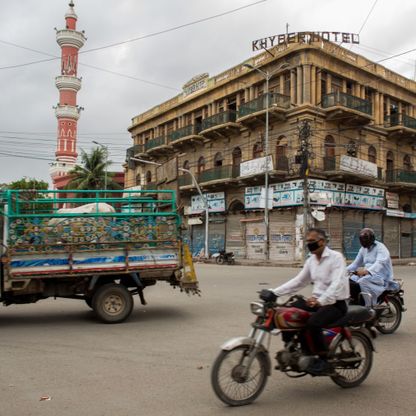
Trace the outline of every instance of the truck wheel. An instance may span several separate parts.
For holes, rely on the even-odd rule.
[[[131,294],[125,286],[113,283],[109,283],[102,286],[96,291],[92,299],[92,307],[99,319],[106,323],[118,323],[124,321],[131,313],[134,302]]]

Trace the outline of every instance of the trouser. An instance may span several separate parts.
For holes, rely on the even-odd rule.
[[[350,289],[350,295],[352,300],[354,304],[359,305],[365,305],[365,299],[360,294],[362,291],[361,287],[359,283],[355,281],[350,279],[349,281]]]
[[[325,341],[322,329],[323,328],[335,322],[346,314],[348,309],[347,302],[343,300],[338,301],[334,304],[317,307],[309,307],[304,299],[299,299],[290,306],[293,306],[305,310],[312,313],[306,324],[306,332],[310,337],[312,345],[312,352],[322,356],[325,356],[327,352],[327,345]],[[283,332],[283,338],[284,342],[288,342],[292,337],[292,333],[287,332]]]

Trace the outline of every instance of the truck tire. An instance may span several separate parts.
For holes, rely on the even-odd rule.
[[[132,311],[134,302],[131,294],[127,288],[120,284],[110,283],[102,286],[96,291],[92,299],[92,307],[99,319],[105,323],[119,323],[128,318]]]

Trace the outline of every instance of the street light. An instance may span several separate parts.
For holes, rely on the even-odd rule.
[[[269,223],[268,201],[269,199],[269,166],[268,162],[269,144],[269,82],[272,76],[277,72],[282,69],[286,68],[291,65],[287,62],[284,62],[276,68],[272,72],[262,70],[250,64],[243,64],[243,66],[256,71],[264,77],[266,81],[266,101],[265,105],[266,109],[265,118],[265,153],[266,157],[265,170],[265,206],[264,210],[265,236],[265,260],[269,259],[268,245]]]
[[[108,154],[108,146],[104,145],[101,143],[97,141],[93,140],[92,143],[96,144],[105,150],[105,157],[106,155],[105,164],[105,188],[104,186],[105,192],[107,189],[107,172]],[[106,197],[106,192],[105,195],[104,193],[105,197]]]
[[[188,169],[178,167],[178,170],[182,172],[188,173],[191,177],[198,192],[204,204],[205,216],[205,237],[204,252],[205,258],[209,259],[209,245],[208,241],[209,223],[209,207],[207,198],[203,194],[201,189],[193,173]],[[130,160],[136,161],[141,163],[159,166],[163,164],[134,157],[130,157]]]

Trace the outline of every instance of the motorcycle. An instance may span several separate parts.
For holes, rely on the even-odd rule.
[[[307,369],[316,361],[305,326],[311,313],[292,305],[302,297],[297,295],[278,305],[276,297],[271,300],[261,292],[260,300],[250,304],[251,311],[256,317],[248,336],[233,338],[223,344],[212,368],[211,383],[216,396],[225,403],[231,406],[238,406],[250,404],[261,394],[271,373],[272,366],[268,347],[271,337],[284,332],[290,332],[294,335],[276,355],[277,365],[275,369],[290,377],[295,378],[313,374]],[[320,375],[329,376],[335,384],[347,388],[358,386],[367,378],[372,366],[374,348],[373,341],[377,333],[370,325],[351,330],[349,326],[370,322],[375,317],[375,312],[359,305],[349,306],[345,316],[323,331],[328,347],[328,363],[331,370]]]
[[[220,265],[224,264],[225,262],[230,265],[231,265],[235,264],[235,260],[234,253],[232,252],[227,252],[224,250],[220,250],[219,252],[212,255],[213,258],[215,258],[216,263]]]
[[[402,279],[397,279],[394,281],[398,283],[398,290],[386,290],[378,297],[376,305],[373,305],[372,308],[376,313],[373,325],[381,334],[392,334],[399,328],[402,318],[402,313],[406,311],[404,304],[404,294],[403,285],[404,283]],[[371,299],[371,295],[367,293],[361,292],[361,297],[363,298],[367,296]]]

